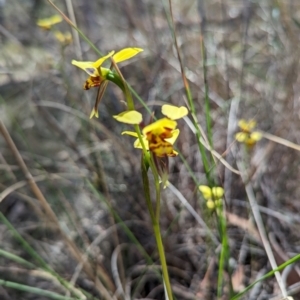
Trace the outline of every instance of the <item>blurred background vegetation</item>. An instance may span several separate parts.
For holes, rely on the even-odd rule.
[[[65,295],[66,291],[27,250],[9,226],[13,226],[19,234],[57,274],[83,291],[88,299],[121,299],[118,279],[125,283],[132,299],[164,299],[162,280],[149,265],[149,256],[155,265],[159,263],[149,217],[145,205],[140,172],[140,152],[132,147],[133,140],[120,134],[126,127],[111,118],[125,109],[124,97],[118,88],[110,83],[99,108],[99,119],[88,119],[98,90],[83,91],[82,86],[87,75],[71,64],[72,59],[94,61],[100,56],[65,22],[56,25],[57,30],[72,33],[73,39],[70,44],[63,44],[56,39],[52,31],[44,31],[36,25],[37,20],[56,14],[55,9],[46,1],[1,0],[0,5],[0,119],[16,145],[17,150],[54,214],[54,218],[30,185],[3,133],[0,138],[0,210],[2,214],[0,226],[0,279]],[[300,200],[299,151],[266,139],[259,142],[246,158],[234,139],[238,119],[256,119],[258,128],[296,144],[300,144],[300,81],[299,74],[300,2],[291,0],[248,1],[224,0],[173,0],[173,12],[179,46],[196,109],[198,122],[205,128],[204,97],[205,97],[203,59],[207,68],[206,76],[210,99],[214,150],[224,155],[229,164],[236,168],[236,161],[246,159],[252,175],[250,179],[278,265],[300,252]],[[159,111],[162,103],[183,105],[187,103],[170,23],[169,2],[142,0],[53,1],[103,53],[128,47],[141,47],[145,52],[120,66],[124,77],[153,111]],[[218,251],[204,229],[173,191],[166,188],[163,192],[161,223],[172,285],[176,299],[216,299],[216,287]],[[216,169],[220,185],[224,186],[226,203],[233,289],[237,292],[270,270],[265,250],[256,234],[243,181],[219,163]],[[186,166],[190,167],[197,183],[206,184],[202,161],[197,148],[195,135],[184,122],[179,123],[181,134],[176,145],[186,160],[185,165],[179,157],[170,159],[170,180],[212,231],[216,234],[216,225],[197,190],[197,186]],[[276,281],[273,277],[258,285],[243,299],[280,299]],[[49,296],[5,286],[2,281],[0,288],[0,299],[49,299]],[[286,287],[293,286],[295,300],[299,289],[300,274],[296,265],[285,274]],[[27,266],[7,256],[8,252],[36,265]],[[111,296],[106,296],[96,278],[100,278]],[[200,48],[203,38],[206,51],[206,58]],[[225,288],[223,299],[229,299]],[[145,114],[145,124],[151,118]],[[136,102],[137,109],[142,109],[142,105]]]

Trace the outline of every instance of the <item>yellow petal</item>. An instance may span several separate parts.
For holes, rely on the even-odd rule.
[[[113,51],[109,52],[106,56],[100,58],[95,62],[93,64],[93,68],[94,66],[97,70],[103,63],[103,62],[113,55],[115,51]]]
[[[246,132],[250,132],[256,125],[256,121],[254,120],[247,121],[243,119],[241,119],[240,121],[239,119],[238,125],[242,130]]]
[[[212,197],[214,200],[218,200],[222,198],[224,194],[224,189],[221,187],[214,187],[211,189],[212,193]]]
[[[179,107],[171,105],[166,104],[162,106],[162,114],[163,114],[169,118],[173,120],[176,120],[181,118],[187,115],[188,114],[188,110],[187,108],[183,106]]]
[[[259,132],[253,132],[252,134],[251,132],[250,138],[256,142],[260,140],[261,140],[262,136],[263,135]]]
[[[122,135],[126,134],[137,138],[135,142],[134,143],[134,147],[137,148],[142,149],[142,146],[138,137],[138,134],[136,132],[128,131],[124,131],[121,133]],[[145,146],[146,150],[149,150],[148,139],[147,141],[146,137],[142,136],[143,142]]]
[[[135,143],[134,141],[134,148],[143,149],[142,145],[139,139],[136,139]],[[148,149],[149,151],[149,144],[147,139],[145,139],[147,138],[143,136],[142,138],[143,140],[144,145],[147,151]]]
[[[212,199],[212,191],[210,187],[203,185],[201,185],[198,187],[199,189],[202,193],[205,200],[209,200]]]
[[[138,136],[139,135],[135,132],[129,131],[124,131],[120,134],[123,135],[124,135],[124,134],[132,136],[137,138]]]
[[[65,39],[65,43],[70,44],[71,43],[73,39],[72,34],[68,31],[69,32],[65,32],[64,35]]]
[[[147,134],[151,132],[154,135],[161,135],[165,133],[166,131],[170,131],[170,133],[176,128],[177,124],[177,122],[166,118],[163,118],[149,125],[144,127],[143,131],[143,135],[147,136]],[[164,138],[171,138],[172,136],[172,134],[169,135],[171,136],[167,136]]]
[[[98,110],[97,111],[94,107],[90,115],[90,119],[91,119],[95,116],[97,119],[99,117]]]
[[[90,61],[85,62],[75,61],[77,60],[72,60],[72,64],[82,69],[90,75],[90,76],[95,77],[99,77],[100,75],[97,69],[94,65],[94,62],[88,62]]]
[[[209,209],[213,210],[215,208],[215,204],[214,201],[212,201],[211,199],[207,201],[206,204]]]
[[[179,129],[176,129],[172,131],[172,137],[170,138],[166,138],[165,140],[173,145],[177,139],[179,135],[180,131]]]
[[[70,32],[67,32],[63,33],[60,31],[54,31],[54,35],[58,41],[62,44],[65,44],[66,45],[71,43],[72,41],[72,36]]]
[[[62,32],[58,31],[54,31],[54,35],[59,42],[64,43],[65,39],[64,34]]]
[[[36,24],[44,29],[50,29],[51,27],[52,26],[58,23],[62,22],[63,19],[62,19],[61,15],[53,15],[53,16],[43,19],[39,19]]]
[[[125,48],[117,52],[113,57],[114,61],[117,63],[127,60],[133,57],[142,51],[144,50],[140,48]]]
[[[242,143],[246,141],[248,138],[249,134],[247,133],[241,132],[237,132],[239,133],[236,133],[235,137],[237,141]]]
[[[119,114],[120,115],[113,116],[117,121],[128,124],[137,124],[141,123],[142,119],[142,114],[134,110],[129,110],[131,111],[126,111]]]

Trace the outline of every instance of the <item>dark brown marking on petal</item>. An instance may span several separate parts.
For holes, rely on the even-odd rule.
[[[162,142],[152,143],[149,142],[149,147],[150,151],[154,152],[158,157],[163,157],[171,155],[174,153],[173,147],[171,143],[164,141],[160,141]]]
[[[101,80],[99,76],[97,77],[89,77],[86,81],[84,85],[84,89],[87,90],[93,87],[97,87],[100,86]]]

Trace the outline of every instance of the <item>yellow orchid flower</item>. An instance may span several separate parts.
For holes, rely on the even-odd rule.
[[[116,55],[114,51],[109,52],[106,56],[100,58],[94,62],[87,61],[79,62],[81,61],[72,60],[72,64],[80,68],[90,75],[90,76],[86,81],[84,85],[85,90],[92,88],[90,87],[95,87],[99,86],[101,82],[107,79],[107,74],[111,71],[110,69],[101,67],[101,66],[107,59],[111,57],[117,63],[127,60],[138,54],[140,52],[144,50],[140,48],[125,48],[116,53]]]
[[[168,117],[160,119],[144,127],[142,131],[144,143],[147,149],[154,153],[158,157],[175,156],[179,154],[173,149],[173,145],[177,138],[179,134],[179,129],[176,129],[177,125],[176,120],[185,116],[189,113],[186,107],[179,107],[167,104],[162,106],[162,113]],[[138,124],[142,121],[141,116],[133,113],[135,111],[127,111],[113,117],[121,122],[129,124]],[[142,148],[140,141],[137,139],[134,144],[134,148]],[[128,134],[132,136],[137,137],[136,132],[126,131],[121,134]]]
[[[57,40],[63,45],[69,45],[72,41],[72,36],[70,32],[67,32],[63,33],[60,31],[54,31],[54,35]]]
[[[112,58],[116,64],[117,63],[130,59],[139,53],[144,50],[140,48],[125,48],[116,53],[113,50],[106,55],[100,58],[96,62],[86,61],[80,61],[72,60],[72,64],[80,68],[90,75],[85,82],[83,88],[87,90],[93,87],[100,87],[101,91],[102,92],[98,92],[99,97],[97,97],[94,107],[91,113],[90,118],[94,116],[98,117],[98,106],[101,99],[104,93],[106,88],[106,84],[103,84],[109,80],[116,82],[112,78],[118,77],[118,75],[107,68],[102,67],[102,65],[108,58]],[[108,75],[115,75],[111,77]],[[121,82],[123,81],[119,80]]]
[[[235,137],[238,142],[243,143],[247,146],[249,147],[253,147],[262,137],[262,135],[260,132],[256,131],[251,131],[255,128],[256,124],[256,121],[254,120],[247,121],[243,119],[241,119],[238,123],[239,128],[240,126],[241,131],[235,134]]]
[[[235,136],[235,137],[238,142],[244,143],[248,146],[250,147],[255,145],[262,137],[261,133],[259,132],[248,133],[242,132],[238,132]]]
[[[94,62],[86,61],[82,62],[74,60],[72,60],[72,64],[80,68],[90,75],[90,76],[86,81],[84,85],[84,89],[86,90],[92,88],[90,87],[95,87],[100,86],[100,84],[104,79],[105,81],[105,75],[111,70],[103,68],[100,69],[100,67],[104,62],[106,60],[114,54],[114,51],[110,51],[106,56],[100,58],[96,61]]]
[[[46,30],[50,30],[52,26],[59,23],[63,21],[62,17],[61,16],[56,14],[48,18],[40,19],[37,21],[37,25],[42,28]]]
[[[122,132],[122,135],[126,134],[135,137],[134,147],[140,149],[144,149],[151,152],[154,155],[152,156],[163,187],[165,189],[168,184],[168,157],[173,157],[179,154],[173,149],[173,145],[178,137],[180,132],[177,128],[177,122],[173,119],[178,119],[184,116],[188,113],[187,109],[183,107],[179,108],[175,106],[167,105],[162,106],[162,113],[166,115],[169,118],[162,118],[146,126],[142,130],[142,137],[139,138],[137,132],[127,131]],[[139,124],[142,120],[141,114],[133,110],[122,113],[114,117],[117,121],[129,124]]]
[[[214,207],[220,207],[222,204],[222,199],[224,195],[224,189],[221,187],[214,187],[210,188],[209,186],[201,185],[198,187],[202,194],[204,199],[206,200],[206,204],[208,208],[212,210],[216,208]]]

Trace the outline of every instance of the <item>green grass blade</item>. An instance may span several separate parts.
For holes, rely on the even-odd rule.
[[[10,288],[26,292],[35,294],[52,299],[57,300],[75,300],[79,298],[74,298],[65,296],[49,291],[34,287],[21,284],[15,282],[7,281],[0,279],[0,284],[1,286]]]
[[[37,267],[33,264],[20,257],[16,255],[1,249],[0,250],[0,256],[4,257],[13,261],[20,264],[20,265],[24,265],[26,267],[31,268],[35,268]]]
[[[256,284],[274,275],[275,273],[275,272],[283,270],[283,269],[289,265],[294,263],[300,260],[300,254],[298,254],[284,263],[282,264],[277,268],[273,270],[272,270],[257,280],[255,281],[247,287],[241,292],[237,294],[229,300],[237,300],[253,287]]]

